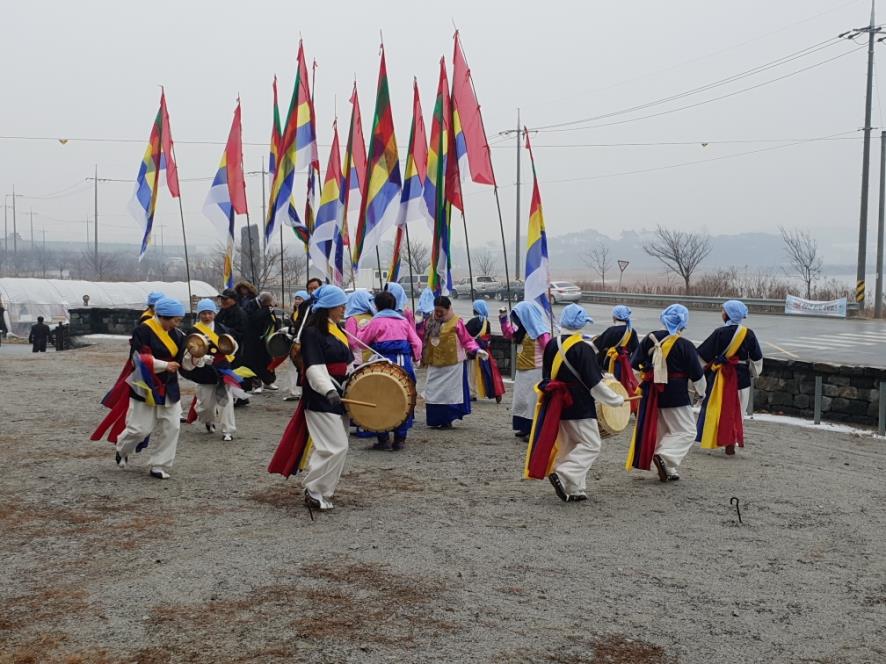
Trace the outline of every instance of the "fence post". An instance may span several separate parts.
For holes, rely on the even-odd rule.
[[[881,381],[879,387],[879,410],[878,425],[879,435],[882,436],[886,435],[886,381]]]
[[[822,376],[815,376],[814,412],[814,424],[818,425],[821,421],[822,403]]]

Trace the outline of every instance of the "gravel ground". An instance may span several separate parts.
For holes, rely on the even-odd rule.
[[[171,481],[152,480],[142,466],[117,470],[109,443],[88,442],[88,434],[104,413],[97,400],[117,375],[126,351],[121,343],[105,342],[89,348],[39,356],[1,352],[0,503],[0,662],[547,662],[560,663],[881,662],[885,660],[886,591],[884,441],[767,423],[748,423],[750,446],[732,458],[695,449],[683,464],[681,483],[660,484],[653,474],[624,472],[626,435],[608,440],[589,480],[591,501],[563,505],[546,482],[520,481],[524,447],[510,435],[508,404],[483,403],[452,432],[431,432],[419,423],[403,453],[368,452],[366,441],[353,441],[334,513],[307,515],[298,482],[264,472],[292,406],[278,393],[266,393],[238,412],[239,434],[232,444],[185,427]],[[741,498],[743,525],[728,502],[733,495]]]

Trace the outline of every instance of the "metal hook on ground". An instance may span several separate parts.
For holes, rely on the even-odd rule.
[[[740,501],[738,497],[733,496],[730,500],[730,504],[735,506],[736,511],[739,523],[741,524],[743,523],[741,514],[740,509]]]

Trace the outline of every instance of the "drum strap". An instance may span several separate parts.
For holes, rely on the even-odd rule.
[[[588,343],[596,354],[596,349],[593,343],[589,340],[584,339],[583,335],[577,334],[567,339],[566,348],[563,348],[562,337],[558,336],[557,340],[558,356],[565,365],[575,377],[578,382],[589,392],[592,390],[586,385],[577,371],[567,358],[566,354],[575,344],[583,342]],[[552,370],[552,379],[556,379],[556,372]]]

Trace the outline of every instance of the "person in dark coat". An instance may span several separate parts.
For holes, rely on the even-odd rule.
[[[2,343],[2,339],[5,337],[8,332],[8,327],[6,323],[6,310],[0,302],[0,343]]]
[[[280,323],[273,311],[274,298],[270,292],[262,292],[250,305],[247,312],[248,322],[245,338],[245,352],[243,363],[252,370],[261,381],[253,390],[253,394],[260,394],[264,388],[271,390],[278,390],[275,372],[271,365],[272,361],[266,346],[266,340],[268,336],[280,328]]]
[[[52,335],[50,327],[44,323],[44,317],[38,316],[37,323],[33,325],[30,332],[28,341],[32,344],[32,352],[46,352],[47,347],[47,343],[50,339]]]
[[[248,316],[239,303],[238,293],[233,289],[225,289],[219,297],[220,310],[216,316],[215,321],[228,330],[235,338],[238,344],[238,349],[232,367],[236,368],[245,365],[245,342],[248,325]],[[234,407],[241,407],[249,404],[249,398],[235,398]],[[243,389],[249,391],[248,381],[244,381]]]

